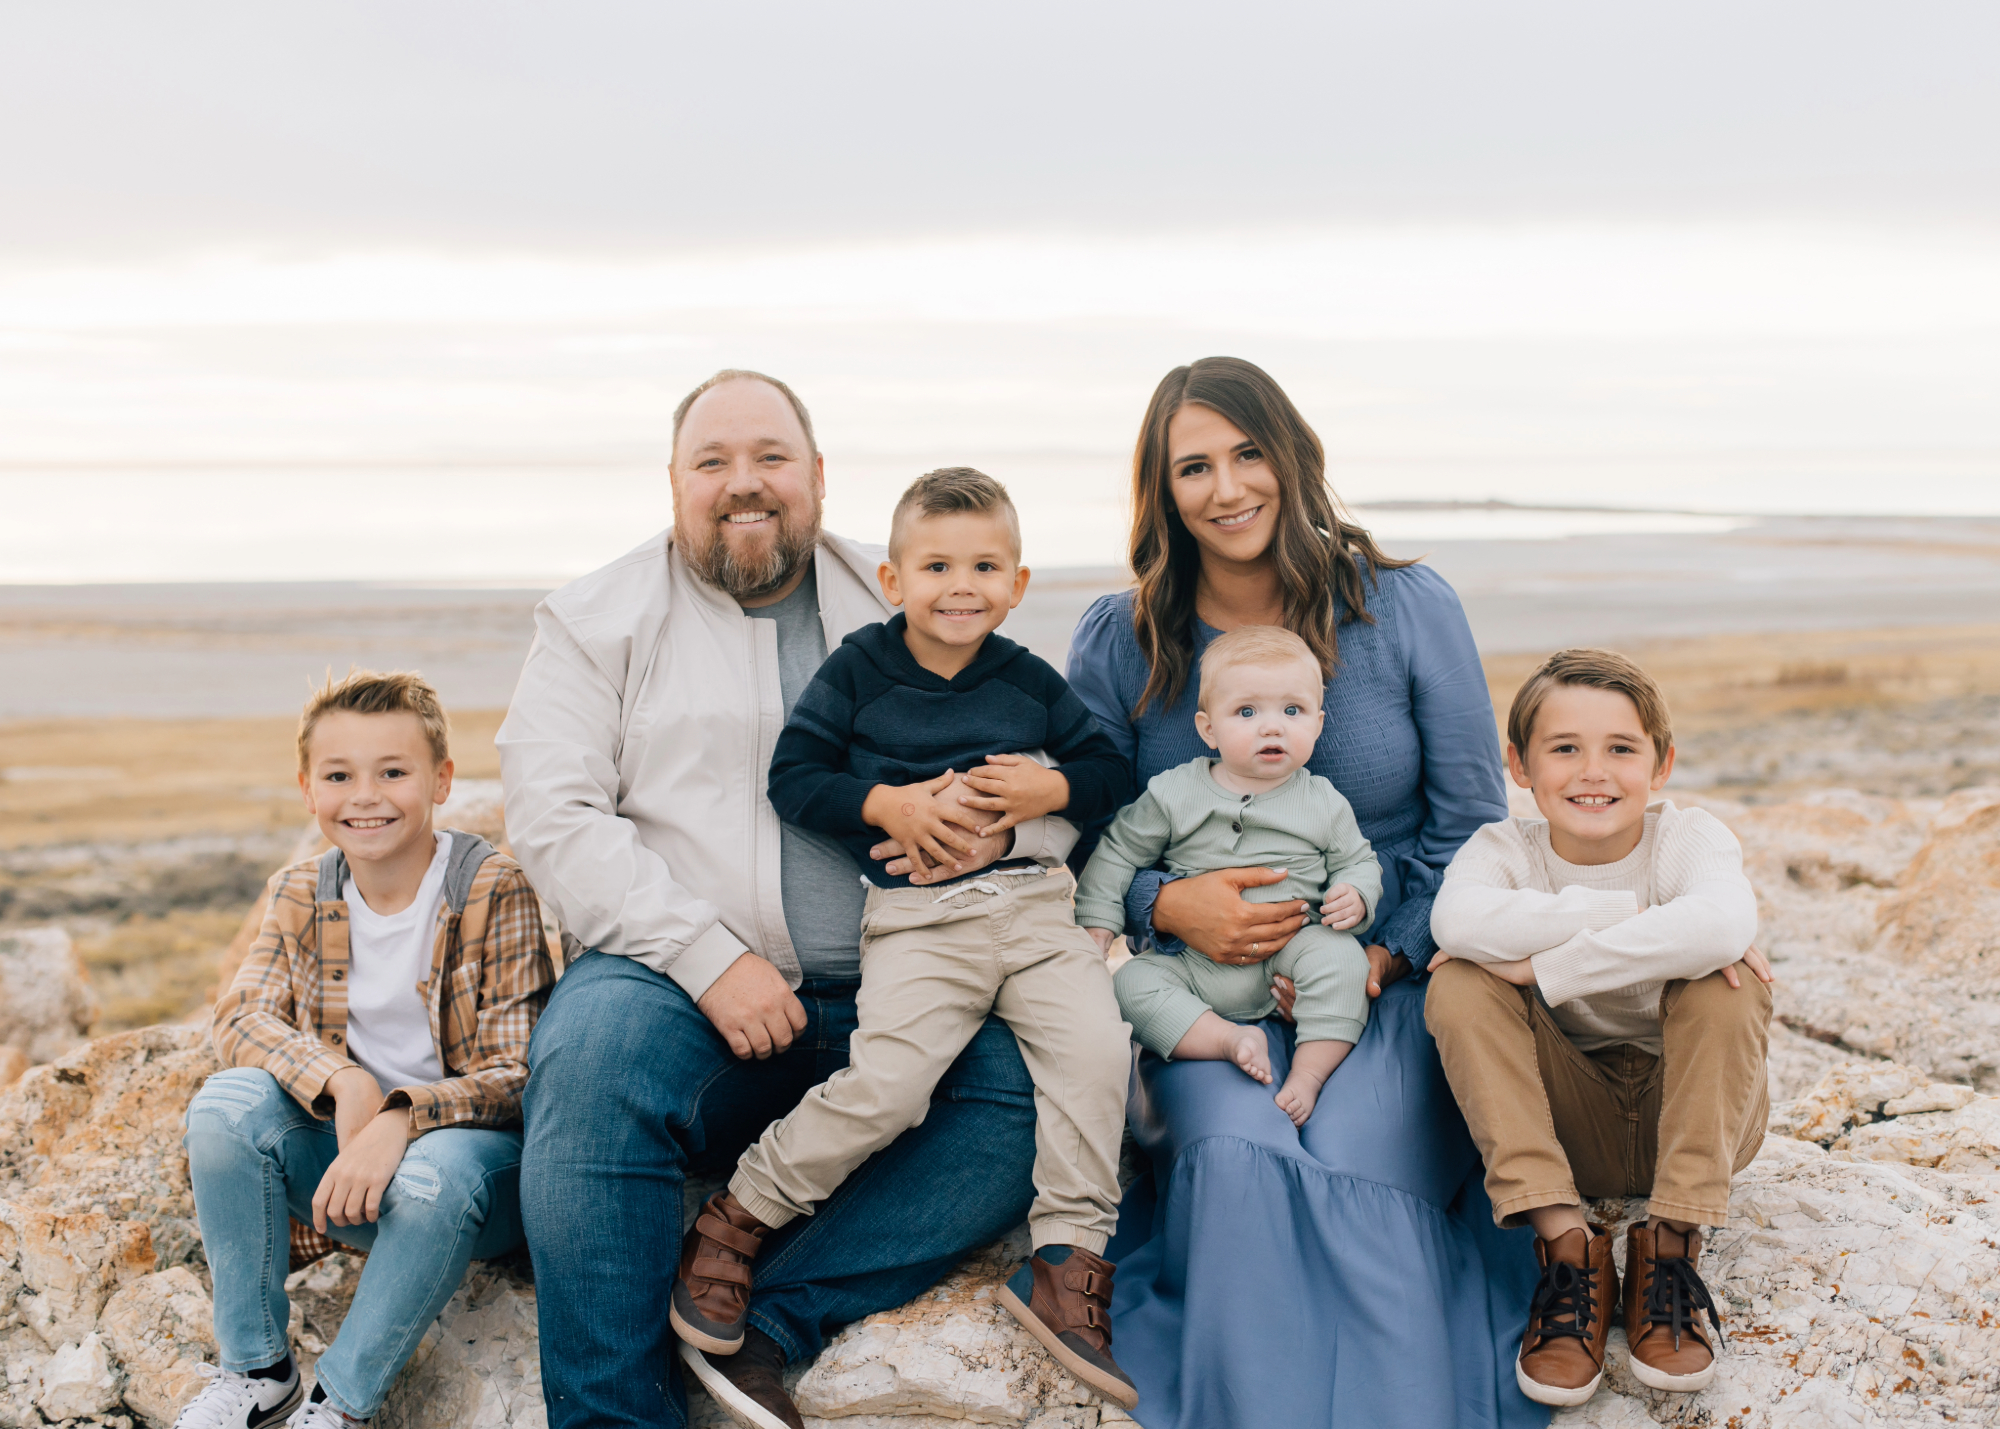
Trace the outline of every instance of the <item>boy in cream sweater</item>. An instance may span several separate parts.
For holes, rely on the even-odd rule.
[[[1540,818],[1509,818],[1479,830],[1453,859],[1431,915],[1437,943],[1425,1013],[1455,1094],[1485,1160],[1487,1189],[1500,1225],[1532,1224],[1542,1269],[1516,1370],[1522,1392],[1544,1405],[1583,1404],[1601,1382],[1611,1309],[1620,1288],[1610,1240],[1586,1224],[1581,1196],[1649,1196],[1648,1217],[1629,1231],[1622,1310],[1634,1377],[1656,1390],[1695,1391],[1712,1381],[1719,1316],[1697,1271],[1703,1227],[1725,1224],[1730,1178],[1757,1154],[1767,1119],[1768,965],[1752,946],[1758,914],[1735,836],[1709,813],[1656,799],[1675,762],[1668,711],[1656,683],[1632,661],[1606,650],[1566,650],[1551,657],[1519,690],[1509,715],[1507,761],[1515,783],[1532,790]]]

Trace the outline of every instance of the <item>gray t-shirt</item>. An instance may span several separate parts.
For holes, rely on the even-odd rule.
[[[782,828],[782,896],[788,929],[805,978],[858,979],[860,975],[859,932],[866,891],[857,864],[837,840],[783,823]],[[775,621],[784,709],[787,718],[828,652],[818,606],[815,574],[810,568],[795,592],[773,605],[744,611],[747,616]]]

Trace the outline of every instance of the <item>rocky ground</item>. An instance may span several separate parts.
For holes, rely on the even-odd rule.
[[[1727,1312],[1730,1342],[1716,1386],[1694,1397],[1650,1394],[1632,1380],[1616,1333],[1607,1390],[1557,1424],[1622,1429],[1658,1424],[1759,1429],[2000,1423],[2000,810],[2000,787],[1964,788],[1943,774],[1932,785],[1885,777],[1876,790],[1778,791],[1712,779],[1682,797],[1710,807],[1739,833],[1763,909],[1762,942],[1778,971],[1771,1137],[1732,1191],[1732,1224],[1714,1236],[1704,1270]],[[0,1083],[0,1234],[0,1426],[169,1424],[211,1348],[206,1275],[178,1143],[180,1109],[214,1063],[201,1028],[168,1024],[82,1041],[93,1010],[61,932],[1,933],[0,1024]],[[1005,1242],[977,1255],[916,1303],[852,1326],[797,1378],[797,1396],[814,1429],[939,1429],[964,1422],[1074,1429],[1124,1421],[1063,1374],[992,1301],[999,1274],[1025,1247]],[[379,1422],[389,1429],[525,1429],[542,1425],[533,1284],[519,1260],[477,1267],[404,1374]],[[353,1290],[359,1262],[338,1254],[293,1276],[293,1341],[307,1364],[325,1347]],[[1621,1226],[1639,1204],[1599,1203],[1597,1218]],[[1952,742],[1937,740],[1929,768],[1950,768]],[[697,1400],[697,1423],[721,1424],[713,1405]]]

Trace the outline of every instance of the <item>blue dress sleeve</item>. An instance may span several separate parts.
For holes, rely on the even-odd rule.
[[[1491,700],[1480,658],[1461,604],[1448,582],[1426,565],[1398,570],[1398,628],[1409,676],[1413,714],[1420,736],[1428,814],[1419,832],[1414,858],[1426,874],[1423,886],[1406,888],[1403,902],[1378,930],[1382,945],[1405,957],[1422,974],[1437,949],[1429,928],[1431,908],[1445,869],[1464,842],[1479,828],[1507,817],[1502,766]]]

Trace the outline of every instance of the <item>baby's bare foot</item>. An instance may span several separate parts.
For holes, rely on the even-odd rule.
[[[1232,1039],[1230,1058],[1245,1073],[1261,1083],[1268,1085],[1273,1081],[1265,1033],[1259,1027],[1243,1027]]]
[[[1310,1075],[1293,1071],[1275,1097],[1276,1104],[1284,1111],[1296,1126],[1302,1126],[1312,1115],[1322,1085],[1321,1081]]]

